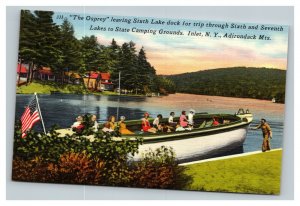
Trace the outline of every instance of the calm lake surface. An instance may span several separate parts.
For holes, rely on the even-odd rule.
[[[85,95],[61,94],[43,95],[39,95],[39,102],[46,128],[50,128],[53,124],[58,124],[61,128],[70,127],[78,115],[87,113],[96,114],[99,122],[105,122],[110,115],[120,116],[125,115],[127,120],[136,119],[141,119],[145,111],[149,112],[151,117],[155,117],[160,114],[167,118],[172,110],[178,117],[182,110],[189,111],[192,107],[196,112],[223,113],[234,114],[240,108],[248,109],[254,114],[254,120],[251,126],[256,126],[261,118],[265,118],[269,123],[273,132],[273,138],[271,141],[272,148],[278,148],[282,147],[284,112],[284,104],[277,104],[270,101],[242,98],[221,97],[213,96],[185,94],[176,93],[168,96],[158,97],[105,96]],[[249,130],[246,140],[243,147],[244,152],[256,151],[261,149],[262,135],[261,130]],[[24,109],[33,97],[33,95],[24,95],[18,94],[16,97],[16,118],[19,119],[24,111]],[[36,124],[35,129],[41,129],[40,124]]]

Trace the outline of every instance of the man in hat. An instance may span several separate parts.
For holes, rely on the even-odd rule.
[[[259,125],[254,129],[257,129],[261,128],[263,136],[262,148],[262,152],[264,152],[268,150],[269,151],[271,149],[270,144],[270,137],[272,140],[272,133],[271,129],[269,125],[266,121],[266,119],[262,118],[261,121],[260,125]]]

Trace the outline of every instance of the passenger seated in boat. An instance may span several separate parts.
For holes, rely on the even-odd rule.
[[[194,125],[194,120],[193,119],[195,114],[195,110],[191,109],[190,110],[188,116],[188,124],[192,126]]]
[[[155,128],[151,127],[150,123],[148,119],[149,117],[149,113],[147,112],[145,113],[144,114],[144,118],[142,120],[142,131],[145,132],[156,133],[157,131]]]
[[[83,118],[82,116],[78,116],[76,119],[76,123],[75,121],[72,126],[71,125],[72,130],[76,132],[77,133],[82,133],[84,129]]]
[[[191,131],[193,128],[193,126],[189,125],[186,127],[185,128],[183,127],[178,123],[176,127],[176,131],[175,129],[176,132],[181,131]]]
[[[170,116],[168,120],[169,126],[174,127],[175,128],[177,124],[177,122],[174,122],[174,118],[175,114],[176,113],[172,112],[171,111]]]
[[[220,124],[216,117],[213,117],[213,121],[212,126],[218,126]]]
[[[111,126],[109,122],[107,122],[104,124],[104,128],[101,130],[106,133],[107,132],[111,133],[115,131],[109,127]]]
[[[163,130],[162,129],[162,127],[160,123],[160,120],[163,118],[161,114],[157,115],[158,116],[154,119],[153,123],[153,127],[159,131]]]
[[[188,121],[186,117],[186,111],[182,111],[182,114],[181,114],[179,122],[180,122],[180,126],[184,128],[188,126]]]
[[[97,132],[98,130],[98,128],[99,124],[98,124],[96,115],[92,115],[91,118],[91,127],[92,127],[94,132]]]
[[[110,129],[114,130],[116,126],[115,117],[116,116],[110,116],[108,120],[108,121],[110,125]]]
[[[162,129],[160,130],[165,133],[171,132],[171,128],[166,124],[162,123],[161,126]]]
[[[185,129],[191,131],[193,129],[193,125],[189,124],[188,125]]]
[[[119,124],[118,122],[119,128],[119,132],[122,134],[134,134],[134,133],[127,129],[126,124],[124,122],[125,120],[125,116],[121,116],[120,119]]]
[[[185,128],[180,125],[180,123],[177,123],[175,131],[177,132],[180,131],[185,131]]]
[[[223,124],[229,124],[230,122],[230,120],[223,120]]]

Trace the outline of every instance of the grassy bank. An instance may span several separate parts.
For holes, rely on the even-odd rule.
[[[227,159],[208,162],[199,163],[191,165],[186,165],[186,174],[192,176],[193,180],[191,184],[184,189],[190,190],[213,191],[226,192],[247,193],[270,194],[280,194],[281,159],[282,155],[282,150],[269,152]]]
[[[35,92],[39,93],[40,94],[50,94],[51,92],[52,91],[70,94],[80,94],[87,93],[87,92],[83,85],[75,85],[67,84],[60,86],[62,85],[58,85],[53,82],[44,82],[37,81],[30,83],[28,86],[24,85],[17,87],[17,93],[20,94],[31,94]]]
[[[109,91],[96,92],[87,90],[83,85],[74,85],[70,84],[58,85],[56,83],[52,82],[47,82],[35,81],[31,83],[28,86],[24,85],[17,87],[17,94],[34,94],[32,93],[36,92],[39,94],[51,94],[52,91],[58,92],[66,94],[84,94],[103,95],[107,95],[111,96],[114,95],[118,96],[119,95],[117,92]],[[135,94],[128,94],[125,96],[143,96],[145,95]]]

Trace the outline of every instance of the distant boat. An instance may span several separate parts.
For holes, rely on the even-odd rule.
[[[274,98],[272,98],[272,103],[276,103],[276,99]]]
[[[253,119],[253,116],[247,109],[248,113],[242,113],[240,110],[236,115],[226,114],[201,114],[197,113],[194,117],[195,126],[191,131],[187,130],[179,132],[171,132],[167,133],[159,132],[154,134],[152,133],[144,133],[140,132],[141,128],[141,120],[132,120],[126,121],[127,128],[132,131],[136,131],[136,134],[128,135],[122,135],[122,137],[113,138],[117,141],[128,138],[133,140],[137,137],[143,137],[143,144],[139,146],[139,153],[132,156],[136,160],[142,158],[143,154],[149,150],[149,149],[154,150],[162,146],[171,147],[175,150],[176,157],[179,162],[186,162],[195,159],[202,159],[225,153],[241,147],[246,139],[248,128]],[[56,130],[63,135],[74,133],[69,129]],[[212,120],[213,116],[217,118],[221,124],[217,126],[212,126]],[[163,118],[160,122],[166,123],[169,119]],[[93,135],[87,137],[92,142],[94,138]],[[179,121],[178,117],[173,120],[175,121]]]

